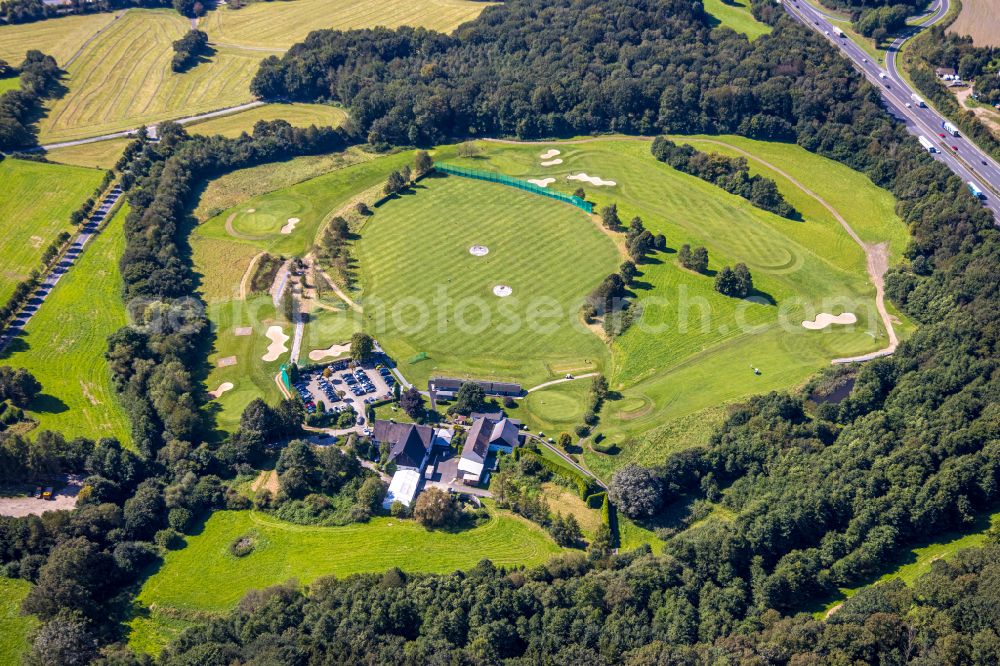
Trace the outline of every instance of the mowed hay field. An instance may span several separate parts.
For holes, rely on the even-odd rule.
[[[428,530],[412,520],[375,518],[367,523],[336,527],[301,526],[281,521],[267,515],[249,511],[220,511],[213,513],[197,536],[187,537],[187,547],[166,553],[162,566],[143,584],[137,602],[152,609],[152,616],[133,619],[131,645],[151,650],[162,644],[161,617],[180,617],[207,612],[223,612],[233,607],[248,591],[294,579],[305,585],[319,577],[333,575],[341,577],[364,572],[382,572],[395,566],[409,572],[445,573],[473,567],[486,557],[498,566],[538,565],[562,551],[540,527],[512,514],[492,509],[489,521],[477,527],[456,533]],[[249,533],[257,536],[257,548],[245,558],[234,558],[227,549],[234,540]]]
[[[947,31],[955,34],[972,36],[975,45],[979,47],[1000,46],[1000,0],[962,0],[962,7],[958,18],[948,27]]]
[[[172,42],[182,37],[190,28],[189,21],[172,10],[148,10],[134,9],[129,11],[92,42],[68,68],[69,75],[64,82],[70,90],[64,97],[53,102],[47,116],[40,122],[40,142],[49,143],[96,135],[135,127],[140,124],[198,114],[250,101],[249,83],[263,54],[220,47],[210,59],[183,73],[171,72]]]
[[[703,0],[704,8],[706,12],[719,21],[720,24],[745,35],[752,40],[765,34],[769,34],[772,30],[770,26],[755,19],[751,13],[749,0]]]
[[[109,12],[49,19],[31,23],[0,26],[0,58],[16,66],[22,62],[27,50],[38,49],[54,57],[60,66],[64,66],[71,57],[82,47],[87,40],[114,20],[114,15]]]
[[[760,392],[795,387],[833,358],[872,351],[886,345],[885,333],[874,309],[874,292],[864,270],[864,254],[823,206],[784,179],[777,179],[780,189],[805,218],[794,222],[766,213],[708,183],[671,169],[650,156],[648,140],[604,140],[595,142],[517,146],[483,143],[484,156],[466,163],[522,177],[555,177],[552,188],[571,193],[579,185],[565,176],[582,172],[617,182],[611,187],[584,186],[589,198],[601,205],[616,201],[623,221],[639,214],[652,232],[665,234],[670,251],[641,266],[635,293],[644,310],[641,320],[611,345],[612,360],[609,377],[624,398],[606,404],[599,432],[621,449],[616,456],[586,450],[587,466],[605,477],[628,461],[659,462],[672,449],[700,442],[725,412],[718,406]],[[861,175],[791,144],[738,144],[734,139],[729,148],[702,143],[699,148],[721,152],[739,147],[766,153],[768,162],[802,177],[805,186],[828,198],[868,242],[881,238],[897,251],[905,240],[905,231],[892,210],[892,198]],[[708,247],[711,272],[740,261],[749,264],[759,299],[733,300],[715,293],[712,275],[697,275],[679,266],[675,251],[684,243]],[[824,311],[856,313],[856,325],[808,332],[800,323]],[[541,167],[539,154],[551,148],[561,150],[562,165]],[[531,399],[524,404],[528,412],[538,408],[541,422],[546,414]],[[438,156],[453,159],[451,149],[442,149]],[[716,141],[731,142],[731,137],[713,137]],[[574,397],[568,391],[560,400]]]
[[[206,31],[212,42],[283,50],[302,40],[313,30],[326,29],[355,29],[383,26],[392,28],[402,26],[424,27],[443,32],[450,32],[461,24],[474,18],[492,3],[467,0],[295,0],[250,4],[238,10],[223,7],[210,12],[200,21],[199,28]]]
[[[20,614],[20,605],[30,590],[31,584],[23,580],[0,577],[0,664],[21,664],[22,657],[29,645],[29,634],[37,626],[38,622],[34,616],[25,616]]]
[[[0,228],[0,302],[6,302],[17,283],[27,278],[31,271],[39,267],[43,252],[63,230],[71,233],[70,214],[79,208],[101,182],[103,174],[97,170],[6,158],[0,162]]]
[[[113,169],[123,154],[125,148],[131,140],[126,138],[121,138],[62,147],[46,151],[46,158],[51,161],[64,164],[104,169]]]
[[[579,324],[579,310],[585,296],[608,274],[617,269],[621,259],[613,241],[600,231],[587,214],[571,205],[498,184],[450,176],[425,178],[414,190],[384,204],[366,224],[356,245],[364,293],[366,328],[397,361],[409,381],[420,385],[432,374],[503,378],[531,385],[552,376],[552,364],[585,367],[602,364],[607,349],[595,334]],[[512,287],[512,295],[500,299],[492,290],[499,285]],[[484,245],[490,250],[486,256],[473,256],[469,250],[472,245]],[[422,351],[431,357],[412,366],[406,362]]]
[[[127,322],[120,295],[121,285],[118,262],[124,248],[124,220],[127,209],[124,205],[98,236],[90,242],[77,262],[58,283],[45,302],[28,324],[23,335],[12,343],[2,364],[28,368],[42,384],[43,392],[29,407],[30,415],[39,422],[39,428],[62,432],[67,437],[83,436],[92,438],[115,437],[126,445],[130,440],[128,422],[114,392],[104,355],[108,336]]]
[[[267,104],[236,113],[186,124],[185,128],[188,133],[193,134],[213,135],[218,134],[228,137],[238,137],[243,131],[251,135],[255,123],[261,120],[270,121],[280,119],[287,121],[293,126],[306,127],[312,125],[321,126],[339,126],[348,116],[343,109],[327,105],[290,103],[288,104]]]

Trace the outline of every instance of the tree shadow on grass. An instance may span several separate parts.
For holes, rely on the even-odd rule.
[[[40,393],[31,402],[29,406],[29,410],[36,413],[58,414],[66,412],[70,408],[60,398],[46,393]]]

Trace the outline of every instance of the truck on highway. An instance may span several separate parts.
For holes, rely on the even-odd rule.
[[[926,108],[926,104],[924,100],[919,96],[915,93],[911,94],[911,99],[915,105],[922,108]]]
[[[927,137],[922,135],[918,137],[918,140],[925,150],[930,153],[934,153],[938,152],[937,148],[933,144]]]
[[[834,27],[834,33],[837,37],[842,39],[846,37],[845,33],[840,28]]]
[[[967,184],[968,189],[974,198],[981,200],[985,199],[984,193],[976,186],[974,182],[970,181]]]
[[[956,137],[960,136],[959,130],[949,121],[942,121],[941,127],[948,133]]]

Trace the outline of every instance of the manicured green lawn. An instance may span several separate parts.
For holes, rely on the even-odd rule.
[[[708,183],[669,168],[651,157],[648,141],[611,139],[593,142],[518,146],[482,143],[483,155],[466,163],[524,178],[555,177],[549,188],[571,193],[578,184],[564,177],[581,172],[617,182],[615,186],[583,185],[589,199],[601,206],[616,201],[623,221],[639,214],[652,232],[665,234],[670,250],[642,266],[635,293],[643,308],[642,319],[611,345],[613,361],[607,374],[624,399],[607,403],[599,431],[622,450],[615,456],[587,451],[584,462],[604,478],[626,462],[656,463],[672,450],[704,441],[723,413],[722,405],[756,393],[795,387],[833,358],[875,350],[885,344],[885,334],[874,308],[874,292],[867,280],[863,253],[825,208],[780,177],[778,186],[803,214],[803,221],[791,221],[766,213]],[[905,230],[893,212],[891,196],[843,166],[789,144],[762,144],[724,137],[712,137],[759,153],[834,205],[866,241],[888,240],[896,258],[906,240]],[[711,275],[697,275],[680,267],[675,252],[684,243],[708,247],[711,271],[741,261],[747,264],[764,299],[740,301],[716,294]],[[824,311],[856,313],[857,325],[808,332],[800,323]],[[561,165],[541,167],[539,154],[551,148],[560,150]],[[438,158],[461,162],[452,148],[442,148]],[[702,148],[722,152],[732,149],[704,144]]]
[[[29,591],[31,586],[27,581],[7,578],[0,578],[0,664],[19,664],[23,655],[29,646],[28,639],[30,633],[38,623],[34,616],[25,616],[20,614],[20,604]]]
[[[43,394],[29,406],[30,415],[39,421],[39,428],[59,431],[68,437],[81,436],[96,438],[114,436],[126,445],[130,440],[128,422],[111,385],[108,366],[104,358],[108,336],[127,322],[121,298],[121,280],[118,268],[118,261],[124,249],[124,220],[128,206],[122,206],[103,231],[90,242],[77,262],[58,283],[26,328],[23,336],[10,344],[12,352],[2,363],[26,368],[34,374],[43,386]]]
[[[194,235],[225,240],[234,240],[275,254],[302,256],[312,246],[322,222],[330,215],[349,203],[353,197],[382,183],[390,172],[412,162],[413,151],[396,154],[348,166],[282,189],[248,199],[216,215],[196,229]],[[282,234],[281,230],[291,217],[300,219],[290,234]],[[230,217],[233,234],[226,230],[226,222]]]
[[[588,378],[559,384],[529,393],[524,399],[518,401],[518,408],[509,411],[510,415],[528,424],[533,433],[541,430],[555,437],[557,432],[564,431],[572,432],[574,426],[580,424],[588,405],[588,398],[591,382]]]
[[[214,135],[219,134],[229,137],[237,137],[243,132],[252,133],[254,124],[261,120],[269,121],[279,119],[285,120],[294,126],[307,127],[311,125],[321,126],[338,126],[348,117],[344,110],[330,105],[289,103],[287,104],[267,104],[237,113],[213,118],[185,125],[185,129],[192,134]]]
[[[751,14],[749,0],[704,0],[703,4],[706,12],[719,21],[723,25],[748,36],[751,40],[771,32],[772,28],[766,24],[757,21]]]
[[[187,547],[166,554],[164,563],[144,584],[138,596],[139,605],[153,607],[172,617],[230,610],[247,591],[295,579],[305,585],[322,576],[334,575],[341,577],[363,572],[380,572],[395,566],[407,571],[444,573],[471,567],[486,557],[499,566],[536,565],[561,551],[540,527],[507,513],[491,510],[494,514],[485,525],[457,533],[429,531],[413,521],[382,518],[343,527],[313,527],[290,524],[256,512],[219,511],[211,516],[198,536],[187,537]],[[133,621],[133,643],[148,649],[156,648],[159,612],[154,611],[153,616]],[[260,546],[241,560],[230,555],[227,548],[233,540],[255,530]]]
[[[101,182],[103,174],[96,170],[7,158],[0,161],[0,226],[0,302],[6,302],[17,283],[27,278],[32,270],[39,268],[44,249],[63,231],[71,232],[70,214],[79,208]]]
[[[408,380],[422,386],[431,374],[502,378],[532,385],[552,376],[549,363],[591,363],[600,361],[607,351],[599,337],[577,323],[583,298],[621,263],[616,248],[585,213],[572,206],[506,186],[452,176],[424,179],[417,189],[383,205],[366,224],[355,247],[364,288],[365,326],[399,364]],[[471,245],[486,245],[490,252],[482,257],[469,254]],[[498,284],[511,287],[514,293],[501,299],[493,291]],[[421,351],[431,358],[410,366],[408,361]]]

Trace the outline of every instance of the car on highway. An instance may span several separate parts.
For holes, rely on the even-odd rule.
[[[958,147],[956,145],[952,145],[951,147],[953,151],[958,151]]]
[[[947,136],[943,133],[938,133],[938,136],[942,138],[944,138]]]

